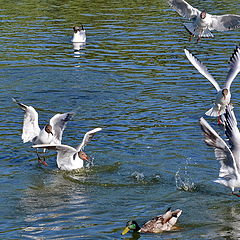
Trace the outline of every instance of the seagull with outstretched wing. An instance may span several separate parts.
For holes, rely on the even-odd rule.
[[[200,119],[200,125],[204,134],[206,144],[214,148],[216,158],[219,160],[221,165],[219,173],[219,178],[215,182],[219,183],[230,188],[231,188],[233,195],[240,197],[240,194],[234,193],[234,188],[240,188],[240,133],[238,128],[237,123],[233,110],[228,106],[224,115],[225,133],[228,139],[228,145],[219,135],[207,122],[202,116]]]
[[[29,142],[33,142],[34,145],[39,144],[61,144],[62,136],[64,130],[68,121],[71,119],[74,114],[73,112],[69,112],[61,114],[57,114],[52,117],[49,122],[42,128],[44,129],[40,129],[38,121],[38,114],[36,110],[31,106],[28,106],[24,104],[13,98],[12,99],[24,112],[24,116],[22,132],[22,139],[24,143]],[[39,160],[40,163],[46,164],[46,162],[45,161],[41,161],[41,159],[38,154]]]
[[[187,23],[186,22],[185,27],[191,35],[190,39],[190,41],[192,37],[197,36],[197,41],[198,41],[203,37],[213,37],[213,34],[210,32],[214,30],[219,31],[235,30],[234,29],[240,28],[240,15],[229,14],[221,15],[214,15],[208,14],[205,10],[201,11],[196,8],[193,7],[188,3],[184,0],[170,0],[168,1],[170,5],[170,6],[174,8],[181,16],[190,20],[191,20],[191,23]]]
[[[59,144],[48,144],[34,145],[33,148],[44,148],[57,151],[57,165],[59,169],[68,171],[78,169],[83,167],[84,165],[84,161],[90,161],[90,159],[83,150],[85,146],[89,143],[95,134],[97,132],[102,130],[102,128],[96,128],[92,130],[87,132],[84,136],[82,143],[76,148],[71,147],[71,146]]]
[[[215,101],[213,107],[205,113],[206,115],[216,117],[221,115],[225,112],[226,106],[230,104],[231,97],[230,88],[233,81],[239,72],[240,70],[240,48],[237,46],[232,55],[230,58],[229,63],[230,68],[227,76],[225,86],[221,89],[219,85],[212,75],[211,75],[206,67],[202,64],[200,60],[186,49],[184,49],[184,51],[188,59],[197,70],[210,81],[215,88],[217,92]]]

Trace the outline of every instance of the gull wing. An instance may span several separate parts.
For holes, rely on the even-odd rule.
[[[24,115],[23,127],[22,132],[22,139],[24,143],[27,142],[31,142],[35,137],[39,135],[40,131],[40,129],[38,123],[38,114],[36,110],[31,106],[28,106],[24,104],[13,98],[12,97],[13,102],[14,102],[19,105],[21,109],[25,112]]]
[[[209,28],[209,30],[225,31],[229,30],[233,30],[239,28],[240,28],[240,15],[228,14],[224,14],[226,15],[211,15],[212,22]]]
[[[33,145],[32,148],[42,148],[50,150],[52,150],[65,153],[71,155],[77,152],[76,149],[70,146],[61,144],[39,144],[37,145]]]
[[[184,51],[188,59],[192,64],[199,72],[200,73],[210,81],[213,85],[217,91],[220,91],[220,89],[219,85],[213,77],[208,71],[208,70],[201,62],[201,61],[186,49],[184,49]]]
[[[190,19],[195,17],[201,13],[198,9],[193,7],[185,1],[183,0],[169,0],[169,5],[177,11],[179,15],[180,15],[185,18]]]
[[[225,120],[224,118],[225,128],[225,133],[229,140],[229,143],[234,156],[240,154],[240,134],[239,130],[237,126],[237,122],[233,109],[232,110],[231,106],[227,106],[226,111],[224,114]],[[236,158],[237,160],[237,157]]]
[[[71,119],[74,114],[73,112],[67,112],[69,113],[58,114],[54,115],[50,120],[50,122],[49,122],[53,129],[54,140],[53,141],[54,144],[61,144],[62,136],[64,130],[68,121]]]
[[[226,81],[226,85],[225,85],[227,89],[231,89],[230,88],[232,82],[235,78],[239,72],[240,70],[240,49],[237,45],[236,48],[233,53],[231,57],[230,58],[229,63],[230,69],[227,76]]]
[[[38,145],[34,145],[31,147],[36,148],[42,148],[57,151],[57,164],[60,169],[66,169],[67,167],[72,165],[72,160],[75,160],[77,153],[76,149],[70,146],[66,145],[59,144],[59,145],[44,144],[40,144]]]
[[[205,143],[209,146],[214,147],[215,151],[215,155],[218,161],[219,160],[221,164],[220,172],[219,173],[219,177],[225,177],[230,175],[234,175],[235,177],[237,169],[235,159],[232,152],[225,142],[217,133],[207,122],[202,116],[200,119],[200,125],[205,137]]]
[[[102,130],[102,128],[96,128],[92,130],[87,132],[84,136],[82,143],[77,147],[77,152],[78,152],[84,148],[91,140],[95,134],[97,132]]]

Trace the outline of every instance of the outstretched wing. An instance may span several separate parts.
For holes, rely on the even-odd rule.
[[[232,82],[235,78],[239,72],[240,70],[240,49],[237,45],[236,48],[233,53],[231,57],[230,58],[229,63],[230,69],[228,73],[226,81],[226,85],[225,85],[227,89],[231,89],[230,88]]]
[[[22,139],[24,143],[27,142],[32,141],[35,137],[39,135],[40,131],[40,129],[38,123],[38,114],[35,109],[31,106],[28,106],[24,104],[13,98],[12,97],[13,102],[14,102],[19,105],[21,109],[25,112],[24,117],[22,133]]]
[[[219,173],[219,177],[224,177],[230,175],[235,175],[237,169],[235,159],[232,152],[225,142],[217,133],[207,122],[202,116],[200,119],[200,125],[205,137],[205,143],[209,146],[214,147],[215,151],[215,155],[218,161],[219,160],[221,164],[220,172]]]
[[[185,18],[186,18],[190,19],[195,17],[201,13],[198,9],[193,7],[185,1],[183,0],[169,0],[169,2],[170,6],[174,8],[178,13],[180,15]]]
[[[239,130],[237,126],[237,122],[233,109],[231,106],[227,106],[226,111],[224,115],[225,119],[224,118],[225,128],[225,133],[229,140],[229,143],[234,156],[237,155],[239,155],[240,151],[240,134]]]
[[[77,147],[77,150],[78,152],[84,148],[91,140],[95,134],[97,132],[102,130],[102,128],[96,128],[92,130],[87,132],[84,136],[82,143]]]
[[[240,28],[240,16],[238,15],[228,14],[224,14],[226,15],[211,15],[212,22],[209,28],[209,30],[225,31],[229,30],[233,30],[239,28]]]
[[[184,51],[188,59],[197,70],[211,82],[217,91],[221,90],[220,89],[219,85],[213,77],[208,71],[208,70],[201,62],[201,61],[186,49],[184,49]]]
[[[37,144],[39,145],[34,145],[31,147],[36,148],[42,148],[46,149],[60,152],[64,152],[70,155],[75,153],[77,152],[75,148],[72,147],[67,145],[57,144]]]
[[[54,139],[53,142],[55,144],[61,144],[62,136],[64,130],[68,121],[71,119],[74,114],[73,112],[67,112],[69,113],[58,114],[54,115],[50,120],[50,125],[52,126],[53,130]]]

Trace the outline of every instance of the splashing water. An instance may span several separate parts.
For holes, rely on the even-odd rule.
[[[190,192],[195,191],[197,187],[191,178],[190,176],[189,178],[189,173],[187,169],[187,164],[184,168],[184,170],[183,175],[182,173],[180,177],[180,173],[181,169],[180,169],[176,172],[175,177],[176,186],[178,190],[188,191]],[[188,164],[188,158],[186,163]]]

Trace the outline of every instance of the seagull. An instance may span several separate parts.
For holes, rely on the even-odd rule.
[[[36,148],[44,148],[57,151],[57,165],[59,169],[69,171],[82,168],[84,164],[84,161],[90,161],[90,158],[85,154],[87,153],[83,152],[85,146],[88,144],[95,134],[97,132],[102,130],[102,128],[96,128],[92,130],[87,132],[84,136],[82,143],[76,148],[71,147],[71,146],[59,144],[53,145],[55,144],[51,144],[35,145],[31,147]]]
[[[40,129],[38,122],[38,114],[36,110],[31,106],[28,106],[24,104],[13,98],[12,99],[25,113],[24,112],[24,117],[22,133],[22,139],[24,143],[29,142],[33,142],[34,145],[39,144],[61,144],[62,136],[64,130],[68,121],[71,119],[74,114],[73,112],[69,112],[61,114],[57,114],[52,117],[49,122],[42,128],[44,129]],[[41,162],[41,159],[38,154],[39,160],[42,164],[46,165],[45,161]]]
[[[83,25],[81,25],[81,28],[77,26],[74,26],[73,28],[74,32],[73,37],[71,41],[74,43],[85,43],[86,41],[86,35],[85,31],[83,27]]]
[[[194,35],[198,37],[197,41],[198,41],[203,37],[214,37],[212,33],[211,32],[212,30],[221,31],[233,30],[239,28],[240,28],[240,15],[229,14],[221,15],[212,15],[207,13],[206,10],[201,11],[196,8],[193,7],[185,1],[183,0],[169,0],[169,2],[170,6],[174,8],[178,13],[179,15],[192,21],[192,23],[187,23],[186,22],[185,27],[191,35],[189,40],[191,40]]]
[[[202,116],[200,119],[200,125],[204,133],[205,139],[205,143],[209,146],[214,147],[215,155],[218,161],[219,160],[221,165],[219,173],[219,178],[213,182],[219,183],[227,187],[231,188],[233,195],[240,197],[240,194],[235,193],[234,190],[236,188],[240,188],[240,133],[237,127],[237,121],[234,114],[233,110],[228,106],[224,115],[225,134],[229,140],[228,141],[229,147],[227,144],[218,134],[207,122]]]
[[[213,77],[208,71],[208,69],[200,62],[201,61],[186,49],[184,49],[184,51],[188,59],[192,64],[199,72],[200,73],[210,81],[217,91],[216,98],[213,107],[205,113],[206,115],[216,117],[221,115],[225,112],[226,106],[230,104],[231,96],[230,89],[232,81],[233,81],[239,72],[240,70],[240,48],[237,46],[232,55],[230,58],[229,63],[230,69],[229,69],[224,88],[221,89],[219,85]]]

